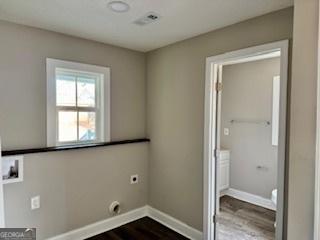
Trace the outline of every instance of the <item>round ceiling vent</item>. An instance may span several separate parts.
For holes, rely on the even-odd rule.
[[[116,12],[121,13],[129,11],[130,7],[128,4],[122,1],[112,1],[108,3],[108,7],[113,11]]]

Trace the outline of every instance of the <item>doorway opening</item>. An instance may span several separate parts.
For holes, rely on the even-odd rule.
[[[206,65],[205,119],[204,138],[204,239],[213,240],[247,240],[251,239],[270,240],[279,240],[283,238],[286,144],[286,113],[288,58],[288,40],[257,46],[207,58]]]

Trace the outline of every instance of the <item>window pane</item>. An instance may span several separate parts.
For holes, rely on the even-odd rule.
[[[75,77],[73,76],[60,74],[56,74],[56,93],[57,105],[60,106],[75,106],[76,102],[76,87],[75,82],[76,84]]]
[[[82,141],[95,140],[96,138],[96,114],[93,112],[79,112],[79,140]]]
[[[85,107],[94,107],[95,105],[95,94],[96,82],[95,78],[85,77],[78,77],[77,81],[78,105],[78,106]]]
[[[59,139],[58,137],[59,142],[76,141],[77,139],[77,112],[69,111],[60,111],[58,115],[58,119]]]

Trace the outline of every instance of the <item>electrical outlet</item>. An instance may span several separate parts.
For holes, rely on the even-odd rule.
[[[131,175],[130,180],[130,184],[137,184],[139,182],[139,178],[138,174],[134,175]]]
[[[32,198],[31,199],[31,210],[39,209],[40,207],[40,196],[36,196]]]
[[[224,135],[227,136],[229,135],[229,128],[224,128]]]

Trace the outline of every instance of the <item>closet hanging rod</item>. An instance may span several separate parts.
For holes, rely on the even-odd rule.
[[[234,119],[230,121],[231,124],[236,123],[245,123],[260,124],[264,124],[269,125],[271,124],[270,121],[266,120],[252,120],[238,119]]]

